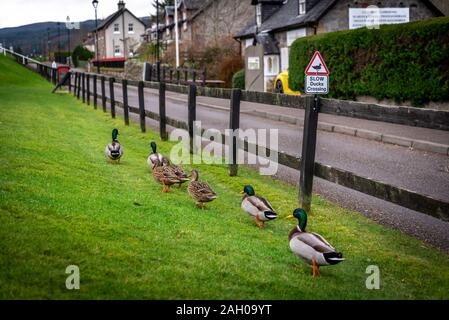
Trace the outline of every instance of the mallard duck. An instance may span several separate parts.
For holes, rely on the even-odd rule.
[[[162,192],[166,193],[169,192],[170,185],[182,183],[181,182],[175,171],[172,167],[168,166],[164,166],[160,163],[158,159],[155,159],[154,166],[153,171],[152,169],[152,174],[155,180],[160,183],[163,184],[163,188]]]
[[[175,173],[178,177],[180,181],[179,186],[180,186],[184,183],[190,180],[187,174],[186,174],[181,166],[172,164],[168,158],[162,157],[162,165],[171,167]]]
[[[271,205],[267,200],[262,197],[256,196],[254,189],[251,185],[246,185],[241,193],[245,194],[242,200],[241,205],[242,209],[255,218],[257,224],[260,229],[264,228],[265,221],[273,220],[277,218],[277,214],[274,210]]]
[[[294,254],[312,266],[312,275],[315,277],[320,275],[319,270],[319,266],[334,265],[339,263],[344,260],[342,253],[336,251],[334,247],[319,234],[306,232],[307,220],[307,214],[302,208],[297,208],[290,217],[290,218],[294,217],[298,219],[299,224],[289,233],[289,244],[290,248]]]
[[[157,146],[155,142],[153,140],[150,144],[151,150],[152,148],[152,153],[148,156],[147,163],[150,168],[153,169],[155,165],[154,166],[156,158],[157,159],[161,165],[163,162],[163,155],[157,152]]]
[[[204,208],[204,203],[211,202],[217,198],[216,194],[206,182],[202,182],[198,181],[199,175],[198,170],[192,170],[191,175],[191,181],[188,187],[188,191],[191,196],[196,202],[197,207]]]
[[[105,150],[105,154],[109,161],[115,162],[119,163],[121,158],[123,154],[123,148],[117,139],[119,133],[118,129],[113,129],[112,134],[112,142],[106,146]]]

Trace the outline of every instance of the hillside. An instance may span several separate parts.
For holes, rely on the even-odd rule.
[[[53,51],[57,50],[59,39],[62,52],[68,49],[68,33],[64,22],[60,22],[60,36],[58,36],[58,22],[42,22],[16,27],[6,28],[0,29],[0,42],[6,47],[12,46],[17,49],[20,48],[25,54],[29,55],[33,54],[37,55],[46,53],[47,49],[48,34],[50,34],[50,50]],[[81,43],[87,37],[87,33],[91,31],[95,28],[95,20],[88,20],[80,23],[80,30],[71,30],[71,48],[73,49],[76,45]],[[140,18],[145,24],[149,24],[149,17]],[[102,22],[99,19],[99,24]]]

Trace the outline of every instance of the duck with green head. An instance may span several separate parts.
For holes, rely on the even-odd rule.
[[[152,152],[149,156],[148,155],[147,162],[148,166],[152,169],[154,169],[156,161],[157,159],[160,166],[161,165],[162,165],[164,157],[163,156],[163,155],[158,152],[157,151],[157,145],[153,140],[150,144],[150,145]]]
[[[113,129],[112,134],[112,142],[106,146],[105,150],[105,154],[109,161],[119,163],[121,158],[122,157],[124,152],[122,146],[119,142],[117,138],[118,138],[119,133],[118,129]]]
[[[254,217],[259,228],[264,228],[266,220],[267,221],[273,220],[277,218],[277,214],[274,210],[269,202],[265,198],[255,195],[254,188],[250,185],[246,185],[241,193],[244,194],[241,204],[242,209],[248,213],[249,215]]]
[[[289,246],[293,253],[304,261],[312,266],[312,275],[315,277],[320,275],[319,270],[319,266],[335,265],[344,260],[342,253],[336,251],[336,249],[326,240],[320,234],[314,233],[306,232],[307,222],[307,214],[303,209],[299,208],[294,210],[293,215],[288,216],[298,219],[298,224],[289,234]]]

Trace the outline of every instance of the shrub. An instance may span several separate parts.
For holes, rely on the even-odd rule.
[[[245,90],[245,69],[241,69],[241,70],[235,73],[232,79],[232,87],[240,89]]]
[[[72,54],[72,60],[73,64],[77,67],[79,66],[79,61],[86,61],[94,57],[95,54],[84,47],[80,45],[78,45],[74,50]]]
[[[293,43],[290,55],[289,78],[289,86],[294,90],[302,90],[304,85],[304,71],[313,54],[317,49],[321,52],[330,70],[330,97],[344,99],[354,99],[358,96],[365,95],[372,96],[378,99],[393,99],[398,103],[410,100],[414,106],[421,106],[430,101],[449,101],[449,17],[445,17],[398,25],[386,25],[377,30],[361,29],[336,32],[298,39]]]
[[[218,79],[223,81],[225,82],[224,86],[227,88],[231,87],[231,86],[233,82],[233,75],[244,67],[244,63],[242,57],[239,55],[232,55],[234,56],[229,56],[222,59],[220,63],[218,65]]]

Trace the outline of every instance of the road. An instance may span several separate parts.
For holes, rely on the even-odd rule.
[[[449,201],[449,158],[444,155],[420,151],[330,132],[318,131],[316,161],[353,172],[359,175],[372,178],[403,188]],[[419,238],[449,253],[449,223],[434,218],[363,194],[320,179],[315,179],[314,192],[349,209],[355,210],[380,223]],[[242,113],[240,123],[242,129],[256,128],[279,129],[279,149],[293,155],[300,156],[302,141],[302,127]],[[197,97],[197,120],[201,120],[203,128],[214,128],[222,131],[229,126],[229,114],[227,110],[209,106],[225,106],[229,104],[228,100],[215,99],[204,97]],[[187,95],[167,92],[166,108],[168,117],[184,121],[187,119]],[[158,114],[158,96],[156,90],[145,88],[145,108]],[[299,179],[299,172],[285,167],[281,166],[275,177],[297,185]],[[137,87],[128,87],[129,105],[138,106]],[[242,102],[242,110],[255,110],[264,105]],[[122,93],[121,84],[115,83],[115,99],[122,102]],[[150,125],[157,128],[157,123],[149,120]],[[371,121],[379,127],[379,122]]]

